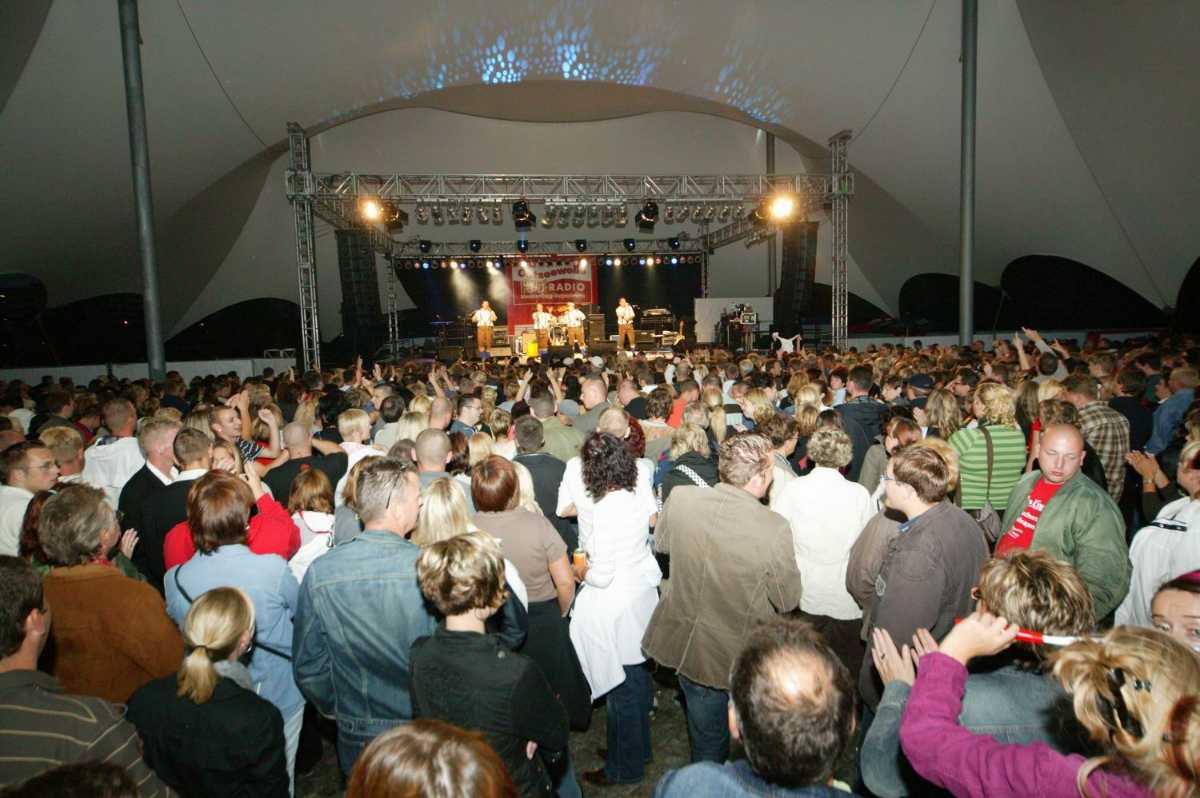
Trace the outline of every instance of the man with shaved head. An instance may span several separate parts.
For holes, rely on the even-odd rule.
[[[1025,476],[1012,491],[1001,529],[1005,530],[996,548],[996,557],[1015,550],[1046,550],[1054,557],[1075,567],[1091,592],[1098,621],[1116,610],[1128,590],[1131,572],[1121,512],[1108,493],[1080,471],[1085,457],[1083,438],[1079,430],[1067,423],[1049,426],[1042,434],[1038,458],[1040,468]]]
[[[586,411],[573,420],[572,425],[585,437],[595,431],[600,415],[610,407],[607,398],[607,387],[604,381],[598,377],[592,377],[585,380],[581,387],[581,401]]]
[[[311,430],[306,424],[294,422],[285,425],[281,433],[282,444],[288,455],[288,460],[267,473],[264,481],[271,490],[273,496],[286,505],[293,480],[303,471],[314,468],[324,472],[332,485],[337,485],[348,470],[348,455],[337,443],[313,437]]]
[[[470,512],[475,512],[471,494],[461,481],[453,479],[445,469],[452,456],[452,446],[448,435],[440,429],[429,428],[421,432],[415,442],[415,453],[419,474],[419,480],[422,493],[438,478],[449,478],[461,489]]]
[[[446,429],[450,425],[453,415],[453,406],[450,400],[438,395],[432,402],[429,414],[428,428],[441,431]]]

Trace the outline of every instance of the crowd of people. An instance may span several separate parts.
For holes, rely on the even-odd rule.
[[[1028,329],[988,346],[879,345],[842,352],[789,348],[741,355],[714,348],[657,357],[623,352],[547,363],[490,359],[443,364],[430,360],[315,371],[73,384],[69,379],[0,385],[0,782],[4,795],[287,796],[321,749],[320,718],[332,718],[348,796],[564,796],[646,781],[657,689],[672,683],[686,715],[691,764],[665,774],[653,790],[663,798],[737,795],[1194,796],[1200,791],[1200,346],[1186,337],[1057,342]],[[604,767],[577,772],[569,732],[587,729],[599,704],[605,707]]]

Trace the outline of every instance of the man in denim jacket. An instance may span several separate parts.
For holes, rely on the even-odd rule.
[[[321,713],[337,719],[339,765],[348,775],[361,751],[375,736],[412,718],[409,671],[411,642],[434,632],[437,622],[426,606],[416,578],[415,563],[421,549],[403,538],[417,523],[420,489],[415,465],[392,457],[372,458],[362,469],[357,488],[357,506],[365,532],[313,562],[302,583],[295,620],[293,667],[297,685]]]

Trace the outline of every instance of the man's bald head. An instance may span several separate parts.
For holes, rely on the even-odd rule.
[[[453,407],[449,400],[439,396],[433,399],[429,415],[429,424],[430,428],[438,430],[444,430],[451,422],[453,415]]]
[[[583,382],[581,389],[581,399],[585,407],[589,409],[605,401],[607,397],[607,388],[603,380],[596,378],[589,378]]]
[[[1052,484],[1061,484],[1070,480],[1080,471],[1084,458],[1084,438],[1076,427],[1066,424],[1054,424],[1043,431],[1040,441],[1038,460],[1043,477]]]
[[[611,434],[618,438],[624,439],[629,433],[630,429],[629,416],[623,408],[609,407],[601,413],[597,423],[597,431]]]
[[[444,471],[451,455],[451,445],[449,437],[446,433],[439,429],[430,428],[423,431],[419,434],[415,442],[415,449],[418,467],[422,472],[437,472]]]
[[[303,423],[293,422],[284,426],[282,432],[283,442],[292,457],[306,457],[311,453],[311,441],[312,437],[311,429]],[[299,452],[307,450],[308,454],[299,454]]]

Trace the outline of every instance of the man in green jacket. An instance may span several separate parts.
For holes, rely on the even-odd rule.
[[[1080,472],[1084,457],[1082,434],[1074,426],[1060,424],[1043,431],[1038,458],[1041,469],[1024,476],[1012,492],[1002,525],[1003,533],[996,547],[996,557],[1013,550],[1045,550],[1056,558],[1074,566],[1091,592],[1098,621],[1113,612],[1128,592],[1131,571],[1121,512],[1106,491]]]

